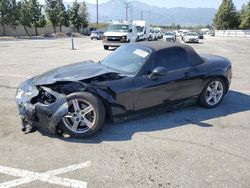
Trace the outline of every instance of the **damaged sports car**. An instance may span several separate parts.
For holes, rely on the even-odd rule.
[[[147,112],[158,109],[174,109],[178,107],[199,103],[202,107],[213,108],[219,105],[230,86],[232,74],[231,64],[229,60],[220,56],[210,55],[198,55],[190,46],[179,44],[160,42],[155,42],[144,42],[124,45],[120,47],[103,60],[97,63],[90,61],[82,62],[61,67],[32,78],[22,83],[17,91],[16,97],[16,101],[22,121],[24,133],[30,132],[34,128],[38,128],[53,133],[60,133],[67,134],[73,137],[81,137],[81,138],[95,134],[102,126],[106,118],[115,121],[123,120]]]

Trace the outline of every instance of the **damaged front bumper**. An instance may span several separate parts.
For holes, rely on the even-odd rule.
[[[18,110],[21,117],[23,126],[22,130],[27,133],[31,131],[35,127],[39,128],[47,132],[56,133],[57,126],[61,120],[68,112],[68,106],[67,102],[66,95],[55,92],[50,89],[46,87],[39,86],[39,88],[33,84],[33,80],[29,79],[21,84],[18,89],[16,95],[16,101]],[[41,101],[37,101],[36,98],[39,98],[40,92],[46,93],[54,98],[54,100],[49,102],[43,103]]]

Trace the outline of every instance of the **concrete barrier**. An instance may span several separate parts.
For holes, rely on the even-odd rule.
[[[250,30],[215,30],[215,36],[222,37],[250,37]]]
[[[24,26],[19,25],[14,27],[8,26],[10,25],[5,25],[5,32],[7,36],[26,36],[26,33],[23,27]],[[38,28],[38,34],[41,35],[47,34],[54,33],[53,27],[51,26],[47,26],[43,28]],[[62,28],[62,32],[65,33],[72,32],[76,32],[76,28],[66,27],[63,26]],[[35,33],[35,29],[34,27],[28,28],[27,26],[28,33],[33,36],[37,33]],[[3,36],[3,29],[1,25],[0,26],[0,36]],[[59,27],[56,27],[56,31],[59,32]]]

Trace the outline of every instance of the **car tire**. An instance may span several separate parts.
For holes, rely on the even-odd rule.
[[[105,118],[105,109],[102,102],[99,98],[88,92],[76,92],[78,93],[73,93],[68,95],[67,98],[69,109],[69,113],[63,117],[63,118],[59,124],[58,128],[62,130],[62,132],[66,133],[72,137],[77,138],[85,138],[93,135],[97,133],[97,132],[103,125]],[[75,124],[78,124],[74,127],[74,126]]]
[[[107,50],[109,49],[109,46],[105,45],[104,44],[104,49]]]
[[[226,89],[224,80],[221,78],[213,78],[207,83],[199,97],[198,102],[200,105],[206,108],[214,108],[218,106],[220,104],[224,97],[226,92]],[[211,98],[214,97],[216,98]]]

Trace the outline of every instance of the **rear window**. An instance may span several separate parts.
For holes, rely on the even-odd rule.
[[[169,71],[171,71],[188,67],[190,66],[189,59],[187,54],[185,50],[181,48],[175,47],[174,48],[166,49],[159,51],[157,55],[156,60],[155,67],[161,66],[166,68]]]

